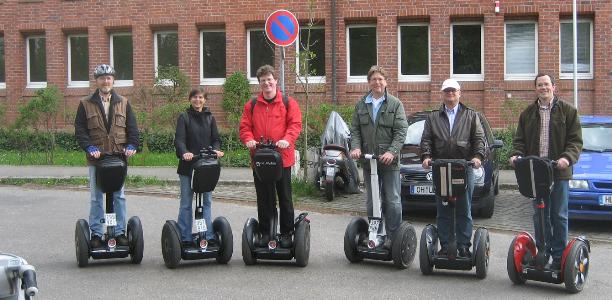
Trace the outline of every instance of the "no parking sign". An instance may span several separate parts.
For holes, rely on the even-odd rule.
[[[268,17],[265,23],[265,31],[269,40],[275,44],[282,47],[288,46],[294,43],[299,33],[299,23],[295,16],[290,12],[286,10],[277,10]]]

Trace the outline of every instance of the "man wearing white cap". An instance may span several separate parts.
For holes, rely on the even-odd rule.
[[[473,169],[479,169],[485,152],[484,133],[477,112],[459,102],[461,92],[459,83],[453,79],[448,79],[443,82],[441,89],[444,101],[439,110],[434,111],[427,117],[420,145],[422,165],[427,170],[431,165],[432,159],[464,159],[473,162]],[[474,185],[473,172],[469,168],[467,182],[468,187],[462,199],[457,199],[456,206],[457,240],[458,257],[472,257],[470,252],[472,229],[471,204]],[[438,255],[454,255],[448,252],[448,245],[451,208],[443,205],[441,200],[437,198],[437,227],[441,248]]]

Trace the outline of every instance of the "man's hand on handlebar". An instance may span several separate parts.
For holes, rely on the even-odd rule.
[[[355,159],[359,159],[361,155],[362,154],[360,149],[359,148],[352,150],[350,153],[351,158]]]
[[[254,140],[250,140],[245,143],[246,147],[250,149],[255,149],[255,148],[257,144],[258,143]]]
[[[284,140],[279,140],[276,144],[277,147],[283,149],[285,149],[289,147],[290,145],[288,141]]]
[[[125,147],[124,152],[125,156],[128,158],[136,154],[137,150],[133,145],[129,144]]]
[[[563,170],[569,167],[570,164],[566,157],[562,157],[557,160],[556,165],[557,169],[562,170]]]
[[[213,150],[216,154],[218,159],[219,158],[220,158],[224,156],[224,152],[223,152],[219,150]]]
[[[186,161],[191,161],[193,158],[193,153],[189,152],[182,154],[182,159]]]
[[[86,148],[86,151],[88,154],[90,156],[97,159],[100,158],[101,153],[98,147],[91,145]]]
[[[389,165],[393,162],[394,156],[391,152],[385,152],[381,157],[380,155],[379,159],[383,165]]]
[[[431,158],[428,158],[424,159],[422,163],[422,167],[425,169],[429,169],[431,165],[431,160],[432,162]]]

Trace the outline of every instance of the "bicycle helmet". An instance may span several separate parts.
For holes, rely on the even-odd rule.
[[[115,71],[113,67],[107,64],[101,64],[96,67],[93,73],[95,79],[96,78],[97,79],[99,77],[105,75],[110,75],[115,76]]]

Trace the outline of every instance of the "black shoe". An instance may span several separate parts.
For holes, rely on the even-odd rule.
[[[100,236],[96,235],[92,235],[91,237],[90,244],[92,248],[102,248],[103,246],[102,240]]]
[[[195,247],[195,245],[193,241],[182,241],[181,244],[182,248],[191,248]]]
[[[218,247],[220,246],[218,241],[217,240],[213,238],[214,239],[211,239],[207,240],[208,244],[207,248],[208,247]]]
[[[260,236],[259,245],[261,247],[267,247],[270,240],[270,236],[267,234],[263,234]]]
[[[282,234],[280,237],[280,247],[283,248],[291,248],[292,244],[292,239],[291,235],[287,234]]]
[[[448,248],[446,246],[442,246],[440,250],[438,251],[437,255],[440,256],[447,256],[448,254]]]
[[[383,245],[382,245],[384,249],[390,250],[392,246],[392,241],[390,237],[388,236],[386,236],[384,241]]]
[[[472,256],[472,255],[468,247],[460,247],[458,250],[458,257],[463,258],[471,258]]]
[[[118,246],[129,246],[129,242],[125,234],[120,234],[115,237]]]
[[[553,270],[560,271],[561,269],[561,260],[560,256],[559,258],[554,257],[550,266],[551,269]]]

